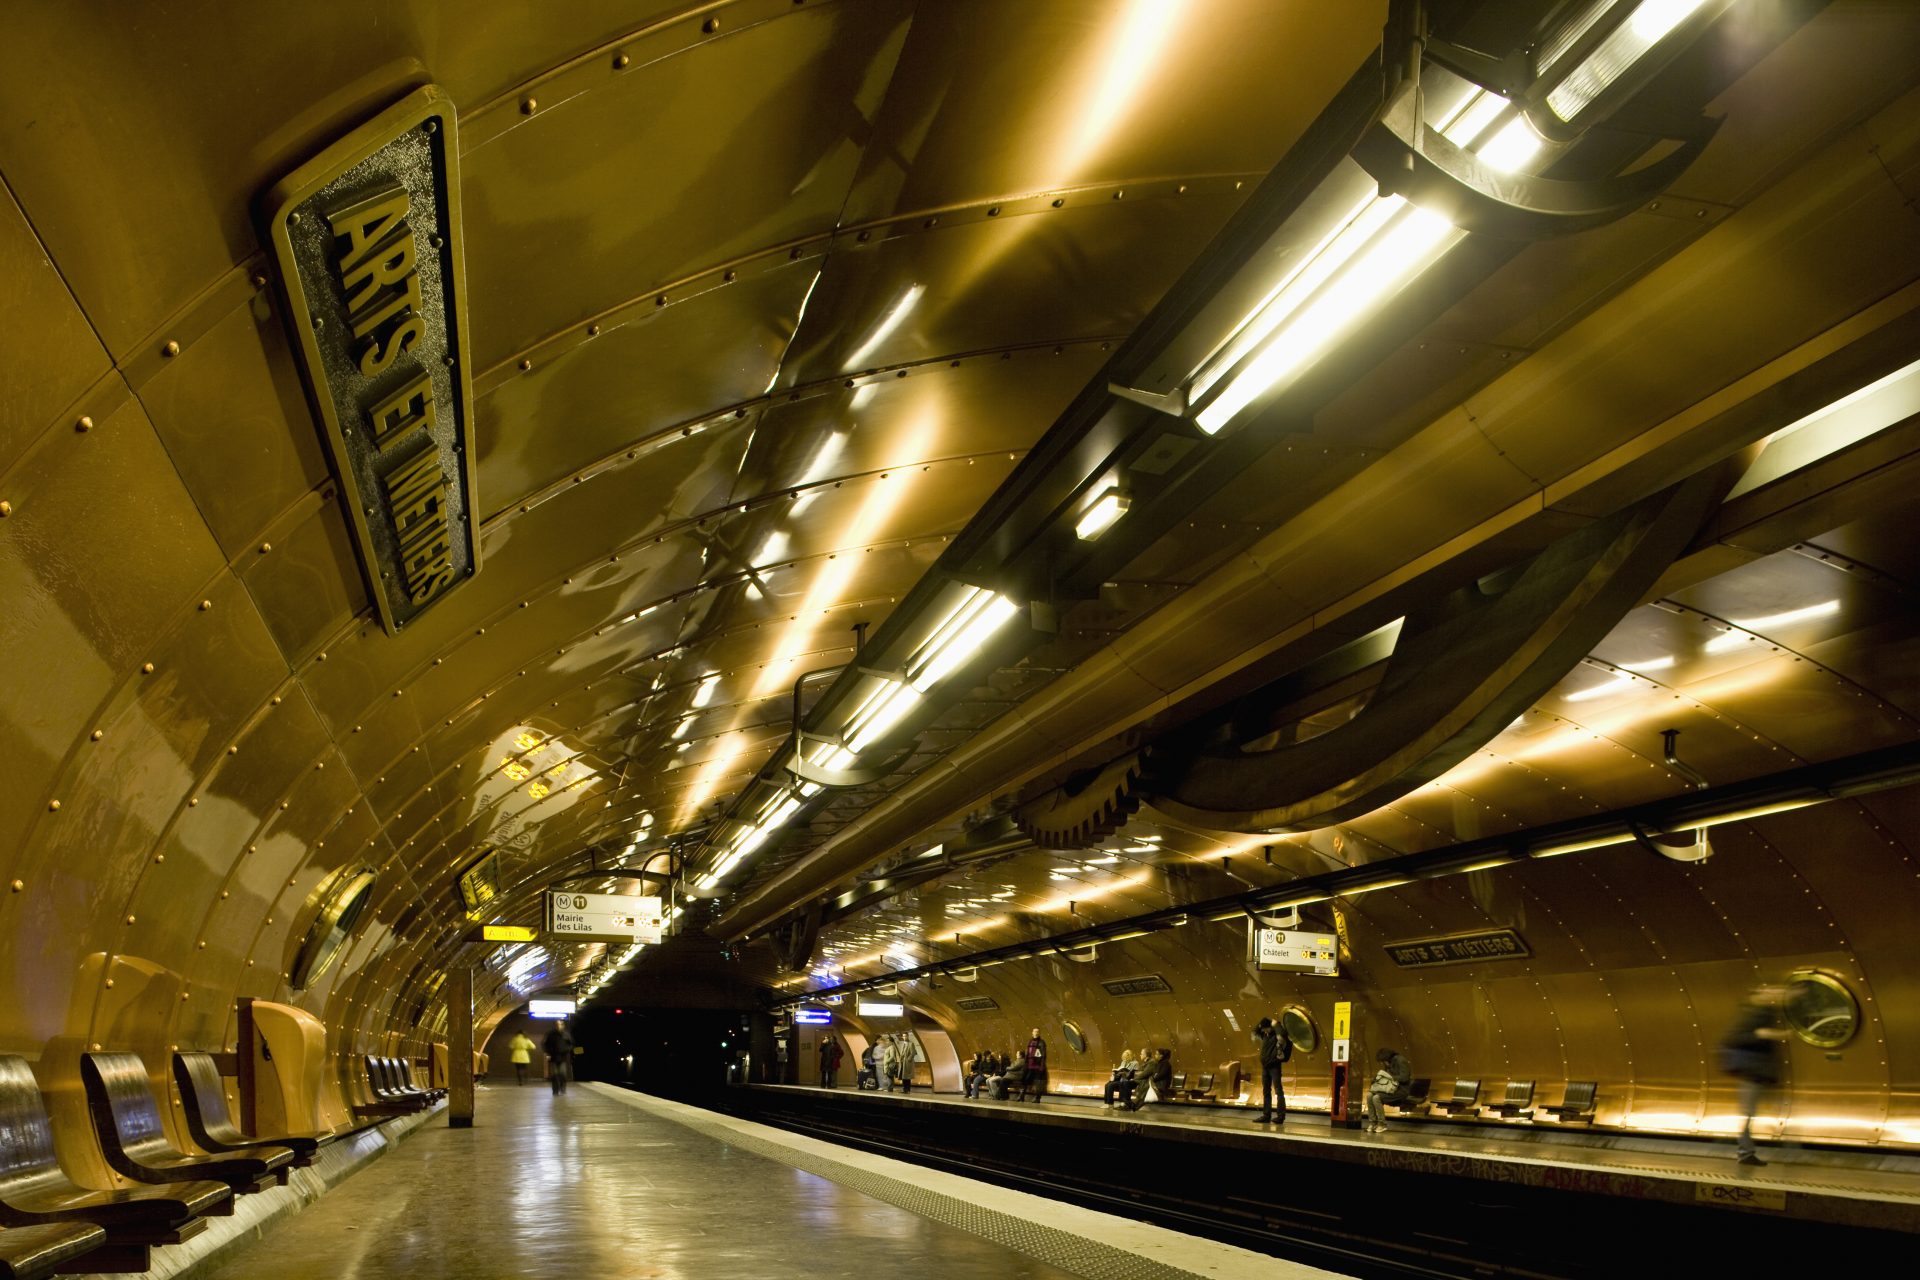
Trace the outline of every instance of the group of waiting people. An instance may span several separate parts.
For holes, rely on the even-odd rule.
[[[964,1074],[963,1087],[966,1098],[1025,1101],[1030,1095],[1033,1101],[1039,1101],[1045,1092],[1048,1076],[1046,1043],[1037,1027],[1031,1030],[1029,1043],[1020,1051],[1003,1054],[982,1050],[968,1064]]]
[[[917,1053],[916,1046],[907,1034],[885,1034],[862,1051],[860,1075],[857,1084],[862,1088],[872,1088],[892,1092],[897,1084],[901,1092],[911,1092]]]

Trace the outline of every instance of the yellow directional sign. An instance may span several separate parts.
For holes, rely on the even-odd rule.
[[[1350,1002],[1336,1002],[1334,1006],[1333,1031],[1333,1039],[1346,1039],[1351,1037],[1351,1014],[1352,1006]]]
[[[491,942],[533,942],[536,938],[536,930],[530,927],[499,925],[484,925],[482,931],[483,940]]]

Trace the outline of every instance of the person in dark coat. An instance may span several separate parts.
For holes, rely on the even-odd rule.
[[[543,1050],[548,1060],[550,1084],[554,1097],[565,1093],[572,1066],[574,1043],[564,1022],[557,1022],[543,1039]]]
[[[1263,1110],[1255,1119],[1255,1123],[1284,1123],[1286,1118],[1286,1102],[1282,1074],[1285,1063],[1290,1059],[1292,1044],[1283,1027],[1272,1017],[1263,1017],[1255,1028],[1254,1037],[1259,1049],[1262,1077]]]
[[[1130,1111],[1138,1111],[1147,1100],[1147,1093],[1152,1092],[1155,1100],[1165,1099],[1170,1088],[1172,1075],[1170,1060],[1171,1050],[1167,1048],[1147,1052],[1142,1065],[1136,1070],[1128,1099],[1123,1105]]]
[[[823,1087],[834,1088],[836,1083],[835,1076],[842,1060],[842,1049],[838,1041],[830,1035],[823,1038],[819,1046],[820,1080]]]
[[[1033,1101],[1039,1102],[1044,1094],[1048,1077],[1047,1047],[1038,1027],[1031,1029],[1030,1038],[1021,1055],[1024,1072],[1018,1100],[1025,1100],[1030,1087],[1033,1092]]]
[[[1762,1100],[1782,1082],[1784,1061],[1781,1046],[1790,1033],[1780,1024],[1780,1013],[1789,990],[1779,985],[1763,984],[1755,988],[1743,1002],[1734,1023],[1721,1043],[1719,1056],[1722,1070],[1740,1081],[1739,1108],[1744,1121],[1736,1145],[1738,1164],[1757,1166],[1767,1163],[1758,1156],[1753,1136],[1753,1122]]]

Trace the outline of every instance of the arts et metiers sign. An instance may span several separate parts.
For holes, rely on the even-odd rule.
[[[472,392],[466,321],[454,110],[446,94],[431,85],[415,91],[296,170],[261,197],[261,229],[277,264],[287,316],[313,407],[326,436],[370,592],[388,632],[397,632],[478,571],[471,416]]]

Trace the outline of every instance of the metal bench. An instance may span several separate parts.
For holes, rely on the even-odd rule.
[[[1532,1080],[1508,1082],[1499,1101],[1487,1104],[1486,1109],[1508,1119],[1530,1119],[1533,1114],[1533,1098],[1536,1083]]]
[[[434,1100],[428,1093],[405,1082],[397,1062],[390,1058],[375,1056],[369,1058],[369,1076],[376,1098],[384,1102],[398,1102],[416,1111],[430,1107]]]
[[[0,1229],[0,1280],[33,1280],[73,1268],[62,1265],[93,1253],[106,1243],[107,1236],[104,1228],[84,1222]],[[89,1263],[88,1270],[96,1269]]]
[[[231,1120],[217,1065],[212,1055],[204,1052],[185,1052],[174,1055],[174,1072],[189,1133],[196,1145],[209,1152],[219,1154],[239,1153],[263,1145],[285,1148],[293,1154],[292,1167],[311,1166],[321,1140],[311,1137],[287,1137],[259,1140],[248,1137]]]
[[[1590,1123],[1594,1120],[1597,1091],[1597,1081],[1568,1082],[1560,1104],[1538,1107],[1538,1112],[1551,1116],[1558,1122],[1579,1122]]]
[[[1187,1099],[1195,1101],[1207,1101],[1212,1099],[1215,1080],[1215,1073],[1203,1073],[1198,1078],[1197,1082],[1190,1088],[1185,1091]]]
[[[424,1094],[435,1103],[446,1096],[447,1089],[429,1085],[425,1087],[418,1086],[413,1079],[412,1064],[407,1058],[391,1059],[398,1074],[399,1082],[404,1089],[410,1089]]]
[[[238,1194],[251,1194],[283,1182],[294,1154],[284,1147],[256,1146],[237,1153],[206,1157],[184,1153],[168,1141],[144,1063],[138,1055],[126,1053],[88,1053],[81,1056],[81,1074],[93,1123],[109,1167],[137,1182],[160,1183],[210,1180],[225,1183]]]
[[[1415,1078],[1410,1081],[1406,1096],[1399,1100],[1386,1103],[1402,1114],[1409,1115],[1426,1115],[1431,1105],[1430,1091],[1431,1087],[1431,1078]]]
[[[14,1229],[48,1226],[97,1226],[106,1230],[106,1243],[85,1258],[91,1272],[150,1270],[152,1245],[181,1243],[205,1229],[207,1217],[233,1214],[232,1193],[227,1185],[213,1181],[182,1182],[104,1191],[81,1188],[69,1180],[58,1160],[47,1109],[30,1065],[18,1055],[0,1055],[0,1208],[0,1220],[10,1236]]]
[[[1451,1117],[1472,1113],[1478,1110],[1481,1081],[1475,1079],[1461,1079],[1454,1082],[1452,1094],[1448,1099],[1435,1101],[1433,1105]]]

